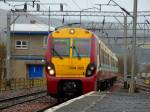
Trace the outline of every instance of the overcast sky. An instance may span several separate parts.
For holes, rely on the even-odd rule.
[[[94,4],[106,4],[111,0],[40,0],[40,3],[63,3],[68,4],[64,6],[64,10],[80,10],[88,8],[95,7],[100,8]],[[126,9],[128,11],[133,11],[133,4],[134,0],[113,0],[117,3],[122,7]],[[138,11],[150,11],[150,0],[138,0]],[[110,6],[112,7],[105,6],[103,6],[101,7],[102,11],[120,11],[122,10],[118,7]],[[56,5],[50,5],[52,11],[53,10],[60,10],[60,6],[58,4]],[[8,9],[8,4],[4,4],[3,2],[0,2],[0,8],[3,9]],[[47,5],[41,5],[41,10],[48,10],[49,5],[45,6]],[[82,16],[82,20],[88,20],[86,19],[91,20],[98,20],[90,17],[89,19],[89,17],[85,18],[83,18]],[[36,10],[36,8],[33,9],[32,6],[28,6],[28,10]],[[138,20],[139,21],[143,20],[144,17],[139,17]],[[8,2],[12,4],[10,5],[17,4],[16,2],[12,3],[14,2]],[[106,18],[106,21],[109,21],[113,19]],[[147,19],[150,20],[150,17],[148,16],[147,15]],[[64,19],[71,19],[73,18],[69,17]],[[77,17],[72,19],[79,19],[78,17]],[[110,2],[110,4],[115,4],[112,2]],[[20,0],[22,1],[27,1],[25,0]],[[116,21],[114,18],[113,21]],[[100,20],[103,19],[102,17]],[[23,8],[23,6],[20,7]],[[60,19],[62,19],[61,16]],[[19,0],[15,0],[18,1],[19,1]],[[18,3],[21,4],[23,3]],[[17,6],[16,8],[18,8]]]
[[[65,10],[78,10],[87,8],[95,6],[94,4],[100,4],[98,3],[102,4],[104,3],[106,4],[110,1],[108,0],[40,0],[41,2],[56,3],[67,3],[67,6],[65,6]],[[133,1],[135,0],[113,0],[115,1],[121,6],[128,10],[129,11],[133,11]],[[138,0],[138,11],[150,11],[150,0]],[[9,8],[8,7],[8,5],[6,5],[2,2],[0,2],[0,8],[5,9]],[[104,7],[103,5],[102,10],[112,10],[112,6],[111,8],[109,7]],[[120,9],[116,7],[113,7],[114,10],[118,10],[119,11]],[[52,8],[55,6],[51,6]],[[56,5],[55,7],[57,7]]]
[[[69,5],[72,9],[79,10],[79,7],[82,9],[89,7],[91,7],[98,3],[99,4],[103,4],[103,3],[107,4],[110,0],[63,0],[65,2]],[[120,5],[130,11],[134,10],[133,9],[133,0],[113,0],[115,1]],[[149,10],[150,12],[150,0],[138,0],[138,10]],[[112,6],[111,8],[105,7],[103,7],[104,10],[108,10],[108,9],[112,10]],[[57,2],[55,1],[59,2],[62,2],[62,0],[52,0],[50,1]],[[44,1],[49,1],[51,0],[43,0]],[[120,10],[117,8],[114,9],[117,10],[117,9]]]

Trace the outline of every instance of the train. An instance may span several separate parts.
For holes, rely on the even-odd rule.
[[[78,96],[92,91],[103,90],[113,85],[117,78],[118,70],[118,59],[116,55],[103,43],[97,35],[90,31],[84,28],[78,27],[64,27],[56,30],[50,34],[49,33],[48,39],[48,43],[46,52],[45,57],[45,70],[47,82],[47,91],[50,96],[57,98],[64,98],[72,96]]]

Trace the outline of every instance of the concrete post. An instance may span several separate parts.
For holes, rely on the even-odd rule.
[[[125,15],[124,18],[124,88],[127,88],[127,15]]]
[[[135,85],[134,83],[135,69],[136,54],[136,33],[137,19],[137,0],[134,0],[134,4],[133,15],[133,36],[132,43],[133,41],[132,46],[132,66],[131,77],[130,88],[129,92],[132,93],[134,93],[134,89]]]
[[[8,11],[7,16],[7,40],[6,47],[7,51],[6,62],[6,81],[8,81],[9,82],[11,77],[11,73],[10,75],[11,71],[10,65],[11,53],[11,49],[10,51],[11,43],[10,37],[11,27],[11,12]]]

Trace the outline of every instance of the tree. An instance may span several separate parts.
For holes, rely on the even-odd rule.
[[[4,74],[5,69],[5,65],[6,53],[6,48],[4,44],[0,44],[0,80],[1,80]]]

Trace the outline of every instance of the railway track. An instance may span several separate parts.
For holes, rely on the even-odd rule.
[[[42,91],[38,92],[25,95],[17,96],[18,97],[9,98],[1,100],[0,101],[0,110],[1,110],[14,106],[18,104],[21,104],[27,102],[32,101],[45,96],[47,95],[47,91]]]
[[[0,112],[15,112],[19,111],[24,112],[43,112],[48,109],[58,105],[70,99],[65,99],[64,101],[60,102],[57,101],[57,99],[55,99],[47,95],[46,91],[40,91],[42,92],[33,93],[28,95],[20,96],[16,97],[3,100],[0,100],[0,110],[3,110],[1,111]],[[117,89],[118,88],[119,88],[118,86],[115,86],[109,90],[112,91],[113,91]]]

